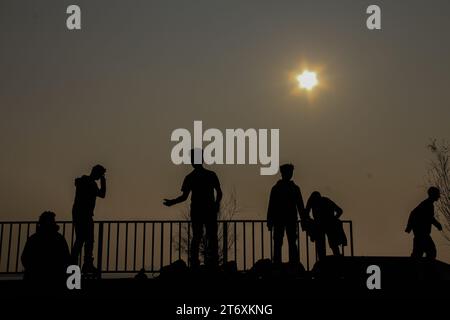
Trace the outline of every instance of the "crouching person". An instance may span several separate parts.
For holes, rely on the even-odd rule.
[[[21,258],[22,263],[24,267],[24,280],[35,287],[44,290],[49,290],[57,288],[62,288],[65,286],[66,274],[66,270],[70,262],[70,255],[68,246],[64,237],[58,232],[59,228],[55,221],[55,213],[47,211],[40,215],[35,234],[31,235],[26,242]]]
[[[330,199],[321,195],[318,191],[314,191],[308,199],[305,211],[307,218],[310,221],[308,231],[313,240],[316,244],[316,248],[317,256],[319,260],[323,259],[326,255],[326,237],[334,256],[341,256],[339,245],[346,246],[347,244],[347,239],[343,228],[342,223],[339,219],[343,213],[343,210]],[[312,211],[313,221],[309,217],[309,212]]]

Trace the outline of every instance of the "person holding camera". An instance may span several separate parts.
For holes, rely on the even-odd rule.
[[[84,244],[84,263],[82,269],[82,273],[96,273],[97,271],[93,263],[94,228],[93,216],[97,197],[101,198],[105,198],[106,192],[106,180],[105,176],[106,170],[102,165],[95,165],[92,169],[90,175],[84,175],[81,177],[75,179],[76,193],[72,211],[73,223],[75,229],[76,239],[71,254],[73,264],[78,264],[78,260],[83,246]],[[97,183],[98,179],[100,182],[100,189],[97,184]]]

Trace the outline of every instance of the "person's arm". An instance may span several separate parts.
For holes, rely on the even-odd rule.
[[[439,222],[434,216],[433,219],[432,224],[440,231],[442,231],[442,226]]]
[[[311,198],[312,197],[308,198],[305,209],[304,210],[303,219],[310,219],[310,215],[309,214],[312,209],[312,203],[311,205],[312,201]]]
[[[269,200],[268,208],[267,213],[267,227],[269,231],[271,231],[273,226],[274,208],[274,190],[272,189],[270,193]]]
[[[62,235],[59,237],[60,245],[60,253],[61,265],[67,268],[67,266],[69,266],[71,262],[70,257],[70,253],[69,248],[67,242],[63,236]]]
[[[215,203],[217,212],[220,210],[220,205],[223,195],[223,193],[221,189],[220,184],[215,185],[216,197]]]
[[[405,229],[405,231],[406,233],[410,233],[413,227],[415,214],[416,210],[415,208],[410,214],[408,220],[407,225]]]
[[[104,175],[100,177],[100,190],[99,188],[97,196],[101,198],[105,198],[106,194],[106,179]]]
[[[340,218],[343,213],[343,212],[342,208],[341,208],[333,202],[334,204],[335,217],[338,219]]]
[[[301,219],[300,223],[301,225],[302,231],[306,232],[310,232],[309,231],[311,225],[312,219],[310,216],[310,212],[312,209],[312,204],[311,197],[307,199],[306,206],[303,211],[303,215],[301,215]]]
[[[164,199],[163,205],[164,203],[164,205],[169,207],[182,202],[186,201],[189,195],[190,191],[186,190],[178,197],[173,199]]]
[[[415,226],[417,218],[416,218],[418,213],[421,212],[422,208],[422,203],[421,203],[411,211],[410,215],[409,213],[408,223],[406,226],[405,232],[408,233],[410,233]]]
[[[296,204],[298,212],[300,219],[301,220],[302,220],[306,218],[306,212],[303,199],[302,197],[301,190],[302,189],[298,188],[298,193],[296,201],[298,202]]]
[[[176,198],[172,199],[164,199],[163,203],[164,205],[169,207],[187,200],[191,191],[191,184],[189,176],[187,176],[184,180],[181,188],[182,194]]]
[[[30,267],[30,261],[31,247],[30,249],[32,239],[30,237],[26,243],[21,256],[21,261],[24,268],[27,269]]]

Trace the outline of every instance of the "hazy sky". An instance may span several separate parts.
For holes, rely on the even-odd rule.
[[[74,191],[73,178],[89,172],[91,166],[99,162],[107,167],[108,197],[97,204],[96,219],[159,218],[179,218],[182,206],[165,208],[161,199],[178,195],[183,178],[192,168],[172,165],[170,133],[177,128],[192,128],[194,120],[202,120],[205,128],[280,128],[280,160],[296,165],[295,178],[305,198],[316,189],[336,201],[344,210],[344,218],[354,220],[356,255],[410,255],[412,236],[403,232],[409,212],[425,197],[427,166],[431,156],[426,146],[430,138],[450,139],[450,72],[449,1],[375,1],[382,9],[382,31],[370,31],[365,28],[366,8],[373,1],[226,1],[222,0],[172,1],[95,1],[1,0],[0,8],[0,220],[35,219],[45,209],[55,210],[59,219],[70,219]],[[240,218],[265,218],[269,190],[279,177],[259,175],[259,166],[214,166],[226,193],[235,188],[241,209]],[[319,81],[327,84],[316,91],[313,100],[293,93],[295,86],[290,77],[304,65],[320,70]],[[82,8],[82,31],[66,30],[66,7],[74,2]],[[439,259],[450,261],[449,244],[434,231]]]

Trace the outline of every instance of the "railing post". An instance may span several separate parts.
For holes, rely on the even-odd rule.
[[[10,258],[11,252],[12,232],[13,234],[13,223],[10,223],[10,228],[8,246],[8,251],[7,260],[6,271],[9,273]]]
[[[352,221],[350,221],[350,239],[351,246],[350,248],[352,258],[354,255],[353,238],[353,230]]]
[[[4,223],[2,223],[4,222],[0,223],[1,227],[0,236],[0,267],[1,265],[2,259],[2,255],[3,239],[4,227]]]
[[[227,222],[225,221],[223,221],[223,252],[222,250],[223,259],[222,263],[224,264],[228,262],[228,229]]]
[[[305,270],[310,271],[309,256],[309,235],[307,230],[306,233],[306,255],[307,269]]]
[[[264,259],[264,223],[262,222],[260,222],[261,232],[261,259]]]
[[[103,243],[103,235],[104,227],[103,222],[99,222],[98,242],[97,264],[98,274],[99,278],[101,278],[102,269],[102,265]]]
[[[161,235],[160,246],[160,269],[164,266],[163,262],[164,256],[164,222],[161,222],[161,230],[160,237]]]
[[[233,234],[234,240],[234,259],[237,264],[237,228],[236,221],[234,221],[234,230]]]
[[[246,227],[245,222],[247,221],[242,221],[243,229],[243,256],[244,262],[243,260],[244,271],[248,270],[246,268]]]
[[[187,264],[189,268],[190,266],[191,259],[190,254],[191,254],[190,249],[190,230],[191,222],[187,222],[187,258],[188,262]]]
[[[269,233],[270,249],[270,258],[273,263],[273,232],[272,230],[274,229],[271,229]]]
[[[256,222],[252,221],[252,265],[254,265],[255,261],[255,230],[254,225],[255,227],[255,223]]]
[[[297,230],[297,238],[298,256],[298,260],[300,263],[301,259],[301,243],[300,239],[301,235],[301,227],[300,222],[297,222],[296,228]]]
[[[18,272],[19,262],[20,251],[21,235],[22,223],[19,223],[18,225],[19,229],[18,230],[17,247],[16,261],[15,268],[15,272]]]
[[[110,262],[110,247],[111,239],[110,241],[111,233],[111,222],[107,222],[108,226],[107,243],[107,247],[106,266],[106,270],[108,271],[111,269],[109,268]]]

